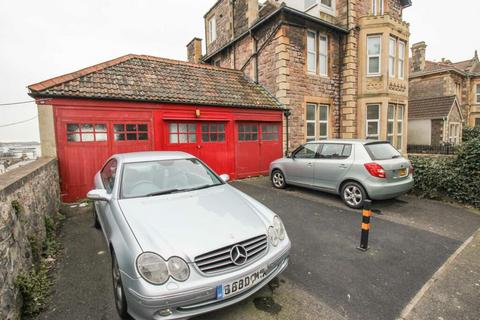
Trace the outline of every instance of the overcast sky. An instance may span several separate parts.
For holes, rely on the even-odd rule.
[[[204,38],[203,15],[216,0],[32,0],[0,0],[0,104],[30,100],[25,86],[59,75],[73,71],[129,53],[146,54],[182,60],[186,59],[186,45],[195,35]],[[478,34],[478,14],[480,10],[480,0],[456,0],[453,5],[445,5],[447,1],[429,0],[413,0],[413,6],[405,10],[404,19],[410,23],[411,43],[427,41],[427,59],[437,60],[443,57],[454,60],[465,60],[473,57],[475,48],[480,50],[480,38]],[[5,124],[25,120],[36,116],[35,105],[31,103],[17,106],[0,106],[0,142],[39,140],[37,119],[19,125],[1,128]]]

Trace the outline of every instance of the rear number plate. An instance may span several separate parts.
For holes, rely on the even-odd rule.
[[[261,281],[266,275],[267,271],[267,267],[265,267],[247,276],[241,278],[229,283],[217,286],[216,291],[216,299],[224,299],[243,291],[253,286]]]
[[[405,168],[403,168],[399,170],[399,177],[403,177],[407,175],[407,169]]]

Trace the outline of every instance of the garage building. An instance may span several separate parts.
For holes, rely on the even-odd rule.
[[[93,177],[108,157],[117,153],[156,150],[168,150],[185,151],[200,158],[219,174],[228,173],[233,179],[265,174],[271,161],[282,156],[282,124],[284,109],[277,100],[261,86],[246,79],[241,71],[141,55],[127,55],[119,58],[29,86],[29,94],[36,99],[39,113],[40,132],[43,156],[56,156],[59,161],[62,195],[63,201],[70,202],[82,199],[93,186]]]

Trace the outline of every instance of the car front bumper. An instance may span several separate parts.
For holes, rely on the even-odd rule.
[[[124,275],[121,279],[125,279],[124,284],[129,314],[137,320],[160,320],[185,319],[222,308],[236,303],[250,296],[256,292],[287,268],[288,263],[290,246],[291,246],[289,239],[280,250],[278,248],[274,253],[268,252],[265,256],[244,268],[222,275],[205,277],[204,284],[200,287],[192,288],[188,289],[188,281],[182,284],[181,292],[177,289],[175,293],[155,296],[143,293],[145,285],[144,279],[131,279]],[[250,288],[237,294],[225,299],[217,299],[216,290],[217,286],[223,284],[233,281],[248,275],[266,265],[267,271],[265,277],[259,282]],[[162,310],[166,315],[161,315]]]
[[[408,192],[412,189],[414,185],[414,179],[410,174],[409,177],[403,180],[396,182],[387,182],[377,183],[369,181],[369,182],[364,184],[366,190],[368,194],[370,199],[375,200],[380,200],[391,199],[402,195]]]

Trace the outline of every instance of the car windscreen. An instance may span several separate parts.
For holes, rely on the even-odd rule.
[[[380,143],[366,144],[365,147],[370,156],[372,160],[382,160],[393,159],[401,157],[401,154],[389,143],[384,142],[386,143]]]
[[[224,183],[209,169],[198,159],[177,159],[173,160],[166,160],[142,162],[128,163],[124,164],[121,185],[121,198],[132,198],[152,196],[196,190],[222,184]]]

